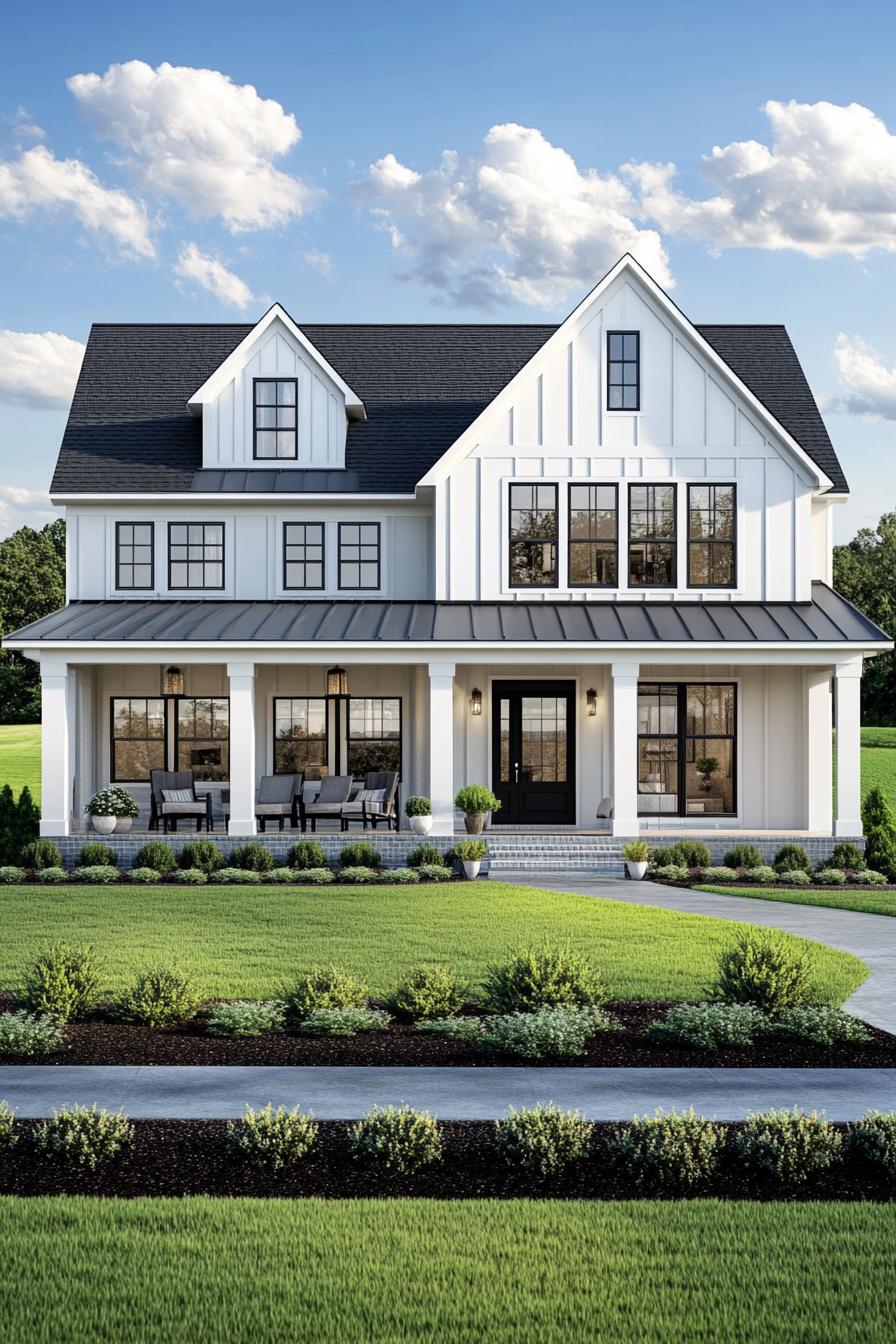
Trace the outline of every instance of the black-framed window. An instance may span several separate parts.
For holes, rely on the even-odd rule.
[[[273,704],[273,761],[275,774],[305,773],[306,779],[319,779],[328,762],[327,704],[325,697],[275,697]]]
[[[638,815],[659,816],[730,816],[736,814],[737,687],[732,683],[640,683],[638,689]]]
[[[283,522],[283,586],[285,590],[322,590],[325,586],[325,556],[324,547],[325,529],[323,523]]]
[[[116,522],[115,534],[116,588],[122,590],[148,590],[154,587],[154,524],[150,522]]]
[[[254,378],[253,383],[253,455],[256,460],[293,459],[298,457],[297,438],[297,378]]]
[[[381,531],[379,522],[362,522],[358,523],[338,523],[338,585],[341,590],[375,590],[380,589]]]
[[[164,769],[166,761],[167,725],[166,700],[162,697],[112,697],[110,705],[111,781],[117,783],[144,782],[149,780],[151,769]]]
[[[726,588],[736,586],[736,487],[732,484],[688,485],[688,586],[693,587]]]
[[[674,587],[677,582],[677,549],[676,486],[672,484],[630,484],[629,489],[629,585],[633,587]]]
[[[177,701],[175,733],[175,768],[180,771],[193,770],[196,781],[217,782],[229,779],[229,697],[179,697]]]
[[[401,772],[402,748],[402,709],[400,697],[350,697],[348,712],[348,737],[347,768],[356,779],[376,771],[390,771]]]
[[[607,331],[607,410],[640,410],[640,333],[636,331]]]
[[[569,488],[569,585],[590,588],[618,586],[618,487],[614,484],[598,485],[590,484],[571,484]]]
[[[509,586],[513,588],[532,587],[556,587],[558,583],[558,485],[537,483],[529,484],[511,483],[509,487]]]
[[[168,585],[170,589],[224,589],[225,524],[221,523],[185,522],[168,524]]]

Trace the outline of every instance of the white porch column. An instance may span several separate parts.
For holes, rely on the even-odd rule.
[[[637,797],[637,696],[639,663],[630,661],[612,663],[613,785],[614,812],[612,832],[614,836],[636,836],[639,832]]]
[[[837,738],[837,765],[836,810],[834,833],[835,837],[852,837],[862,835],[861,808],[860,722],[860,691],[863,660],[859,657],[835,665],[835,707]]]
[[[41,765],[42,789],[40,835],[50,837],[64,836],[70,834],[71,799],[71,758],[69,712],[69,689],[68,664],[64,659],[53,657],[40,657],[41,690]]]
[[[227,669],[230,691],[230,817],[228,832],[230,836],[255,835],[256,752],[255,747],[255,665],[251,662],[228,662]]]
[[[831,668],[813,668],[806,669],[804,683],[805,725],[806,815],[805,823],[808,830],[830,835],[832,826],[832,723]]]
[[[429,672],[430,792],[433,820],[432,835],[453,836],[454,824],[454,736],[453,711],[455,664],[451,662],[429,662]]]

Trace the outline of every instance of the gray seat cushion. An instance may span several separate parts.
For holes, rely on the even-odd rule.
[[[189,802],[163,802],[161,811],[165,815],[177,815],[186,816],[191,815],[204,816],[206,812],[206,803],[202,801],[191,801]]]
[[[291,803],[264,803],[258,802],[255,807],[255,812],[256,816],[286,816],[290,815],[292,808]]]

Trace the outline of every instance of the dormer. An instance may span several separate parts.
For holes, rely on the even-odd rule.
[[[203,468],[315,468],[344,469],[347,420],[367,418],[363,402],[309,340],[279,303],[273,305],[187,403],[191,413],[202,418]]]

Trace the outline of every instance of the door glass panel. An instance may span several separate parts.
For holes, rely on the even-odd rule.
[[[511,779],[510,768],[510,701],[506,699],[501,699],[500,704],[500,782],[509,783]]]
[[[545,783],[564,783],[567,778],[567,697],[533,697],[523,696],[521,701],[522,721],[522,744],[521,779],[528,782]]]
[[[732,763],[733,753],[733,740],[729,738],[715,738],[697,737],[688,739],[686,759],[686,802],[688,815],[717,814],[730,814],[734,812],[733,775]]]

